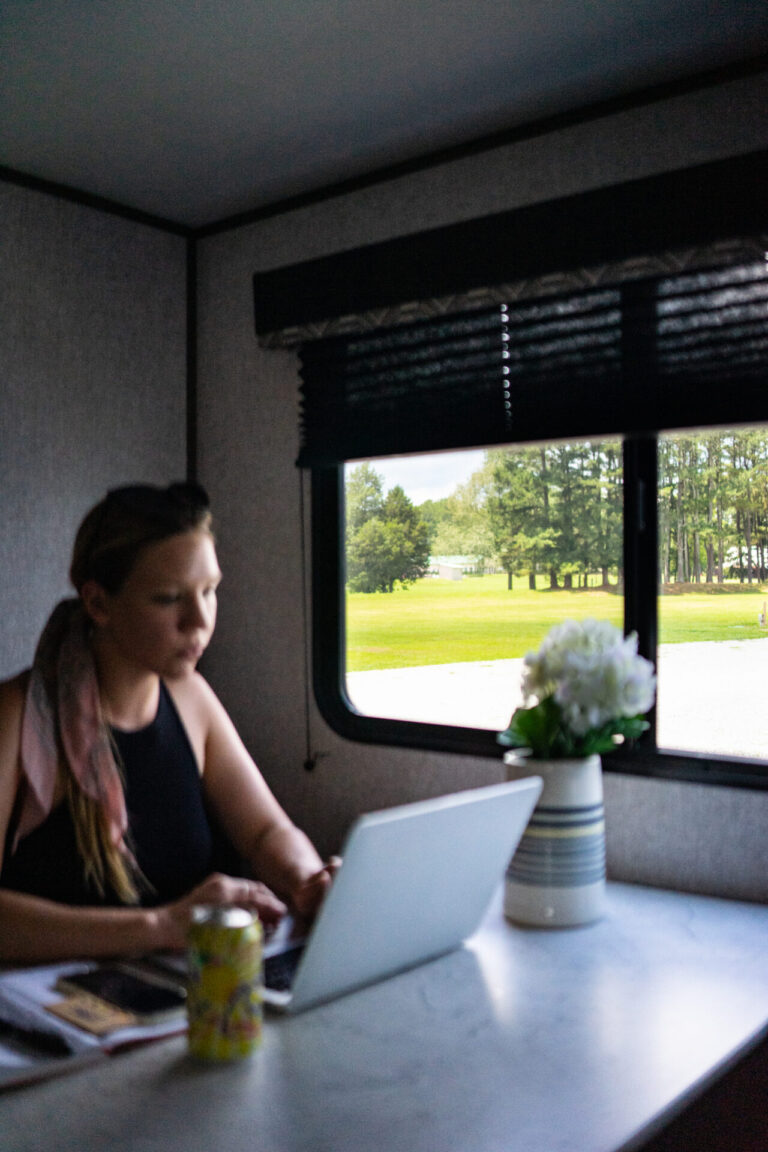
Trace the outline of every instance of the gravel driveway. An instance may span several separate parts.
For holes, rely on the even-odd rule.
[[[657,731],[659,746],[726,755],[768,757],[768,637],[758,640],[703,642],[659,646]],[[378,716],[502,730],[520,699],[521,659],[441,665],[407,669],[352,673],[347,679],[349,698],[360,712]]]

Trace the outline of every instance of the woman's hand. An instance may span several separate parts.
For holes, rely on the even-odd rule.
[[[312,875],[295,889],[291,895],[291,904],[298,915],[305,919],[310,920],[314,918],[336,874],[341,866],[342,862],[340,857],[333,856],[326,861],[322,869]]]
[[[287,911],[286,905],[263,883],[217,873],[210,876],[184,897],[157,910],[161,948],[183,949],[186,945],[193,906],[200,905],[235,906],[244,908],[257,914],[265,929],[273,928]]]

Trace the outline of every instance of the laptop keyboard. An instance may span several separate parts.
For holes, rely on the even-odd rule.
[[[286,991],[290,990],[303,950],[303,945],[299,945],[284,952],[265,958],[264,963],[264,983],[266,987],[276,991]]]

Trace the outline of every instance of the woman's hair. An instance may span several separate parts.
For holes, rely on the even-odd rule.
[[[71,582],[79,593],[87,580],[94,580],[111,595],[117,594],[132,570],[143,548],[189,530],[212,532],[212,521],[207,494],[198,484],[174,483],[165,488],[148,485],[133,485],[114,489],[85,516],[76,535],[70,569]],[[137,903],[138,897],[136,868],[113,841],[101,806],[84,793],[70,771],[65,771],[65,790],[86,875],[103,895],[107,883],[124,903]],[[121,768],[117,746],[111,741],[116,763]]]
[[[148,485],[132,485],[114,489],[84,517],[76,536],[70,569],[70,579],[78,593],[88,580],[94,580],[110,594],[117,594],[132,570],[142,548],[183,532],[198,530],[211,532],[211,516],[207,494],[201,486],[191,483],[174,483],[165,488]]]

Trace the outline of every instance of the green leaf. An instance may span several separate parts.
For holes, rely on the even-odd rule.
[[[616,718],[580,736],[575,735],[564,725],[562,713],[552,695],[538,704],[528,708],[518,708],[512,716],[509,727],[497,736],[498,742],[506,747],[517,748],[530,748],[533,757],[539,759],[562,759],[609,753],[616,748],[616,735],[627,741],[636,740],[650,725],[641,716]]]
[[[512,716],[509,727],[497,737],[498,741],[505,746],[517,748],[530,748],[534,757],[541,758],[548,758],[552,755],[564,755],[552,751],[560,732],[562,720],[560,709],[551,696],[538,704],[529,708],[518,708]]]

